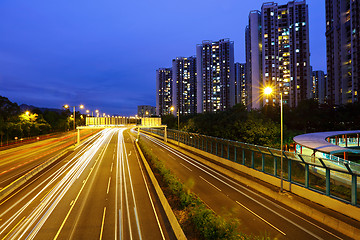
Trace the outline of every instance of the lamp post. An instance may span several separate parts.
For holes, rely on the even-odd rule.
[[[76,114],[75,109],[76,106],[70,106],[66,104],[65,106],[64,104],[64,108],[68,109],[69,108],[73,107],[73,112],[74,126],[75,140],[75,144],[76,142],[76,123],[75,119],[76,121],[75,114]],[[79,108],[82,109],[84,108],[84,105],[79,105]]]
[[[180,136],[179,127],[179,107],[177,110],[178,125],[178,147],[179,145],[179,140]],[[174,111],[174,107],[172,106],[171,105],[170,111],[173,112]]]
[[[280,121],[281,127],[281,167],[280,165],[281,169],[280,174],[281,184],[280,189],[281,187],[281,192],[283,192],[283,100],[282,91],[280,91],[280,117],[281,123]],[[264,90],[265,95],[270,95],[273,91],[274,90],[270,87],[266,87]]]

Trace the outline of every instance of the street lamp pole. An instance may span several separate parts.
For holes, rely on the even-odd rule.
[[[283,100],[282,93],[280,90],[280,103],[281,125],[281,171],[280,175],[281,173],[280,179],[281,177],[281,192],[283,192]]]
[[[280,175],[281,183],[280,188],[282,193],[283,191],[283,95],[281,89],[280,92],[280,117],[281,123],[281,147],[280,147],[281,158]],[[270,87],[266,87],[264,90],[265,95],[270,95],[273,91],[274,90]]]
[[[179,127],[179,107],[177,112],[178,118],[178,147],[179,145],[179,140],[180,136]]]

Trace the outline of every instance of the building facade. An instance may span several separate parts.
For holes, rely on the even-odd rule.
[[[249,25],[246,30],[247,51],[247,65],[249,65],[249,79],[252,97],[249,97],[251,108],[258,108],[267,103],[272,104],[279,102],[279,93],[281,92],[283,96],[283,102],[291,107],[297,106],[300,101],[311,97],[311,91],[312,89],[310,63],[309,42],[308,9],[306,1],[291,1],[283,5],[272,2],[262,4],[261,12],[255,11],[250,12],[249,17]],[[262,89],[270,85],[274,90],[274,94],[270,96],[263,96]]]
[[[327,92],[328,103],[332,105],[340,105],[350,103],[359,102],[359,96],[358,98],[359,91],[360,77],[359,73],[360,69],[360,0],[326,0],[326,33],[327,55],[327,83],[328,87]]]
[[[138,117],[142,117],[141,118],[145,117],[149,117],[153,116],[157,114],[156,112],[156,108],[155,106],[145,105],[140,105],[139,107],[138,105],[137,113]]]
[[[235,104],[241,103],[242,104],[246,106],[246,99],[247,95],[246,90],[246,64],[244,63],[235,63],[235,69],[234,67],[235,73]]]
[[[173,86],[172,73],[172,69],[170,68],[161,68],[157,70],[156,71],[156,111],[157,115],[162,115],[171,114],[170,109],[172,105],[172,90]]]
[[[261,12],[256,10],[249,13],[249,24],[246,28],[245,33],[246,57],[246,90],[247,94],[246,103],[248,110],[253,109],[259,109],[263,104],[263,100],[261,92],[262,85],[262,42],[261,19]]]
[[[235,104],[235,88],[234,55],[234,42],[227,39],[222,39],[216,42],[208,41],[203,41],[202,44],[197,45],[197,51],[196,55],[197,63],[197,113],[210,112],[217,112],[227,110]]]
[[[172,75],[173,82],[172,97],[174,109],[173,113],[175,116],[179,110],[179,114],[193,114],[197,112],[197,85],[196,62],[196,57],[187,57],[189,58],[182,57],[178,57],[172,60]]]
[[[326,76],[323,71],[312,71],[312,98],[318,101],[320,104],[324,104],[326,101],[326,84],[325,82]]]

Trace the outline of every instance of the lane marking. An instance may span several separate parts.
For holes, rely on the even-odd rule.
[[[144,171],[141,165],[138,153],[135,151],[137,158],[138,163],[141,171],[142,175],[146,188],[151,204],[156,220],[162,236],[162,239],[165,240],[165,237],[157,214],[156,211],[153,200],[152,199],[148,185],[147,180],[146,182]],[[135,145],[133,141],[133,146],[135,150]]]
[[[168,154],[169,157],[175,160],[176,160],[172,155]]]
[[[234,186],[217,177],[209,172],[210,171],[225,179],[231,183],[253,194],[263,200],[271,204],[288,212],[297,217],[301,217],[296,214],[286,209],[279,205],[274,203],[258,194],[251,190],[237,183],[225,176],[217,172],[203,164],[176,150],[171,149],[171,148],[157,140],[155,140],[143,134],[147,138],[154,143],[166,149],[190,164],[196,167],[200,170],[204,172],[226,185],[250,199],[260,205],[292,224],[310,235],[318,239],[322,239],[322,238],[298,224],[286,217],[272,209],[271,207],[267,206],[249,195],[241,191]],[[320,227],[315,224],[311,224],[317,227],[322,230],[324,230]]]
[[[109,177],[107,189],[107,195],[109,193],[109,189],[110,185],[111,177]]]
[[[251,213],[266,223],[270,226],[272,227],[281,233],[281,234],[286,235],[284,232],[279,229],[263,218],[248,208],[239,202],[237,200],[236,203],[237,203]]]
[[[2,240],[6,239],[9,234],[25,219],[25,215],[10,231],[2,238]]]
[[[112,172],[113,167],[113,163],[112,161],[110,172]]]
[[[181,165],[190,171],[192,171],[192,169],[191,169],[182,163],[180,163]]]
[[[198,176],[210,185],[219,191],[221,191],[221,189],[220,189],[213,184],[208,181],[202,177],[200,176]]]
[[[99,240],[102,240],[103,230],[105,218],[106,212],[106,207],[104,207],[103,215],[101,227],[100,236]]]

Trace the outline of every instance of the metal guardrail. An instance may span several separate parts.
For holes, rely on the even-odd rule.
[[[283,153],[283,171],[284,180],[292,183],[300,185],[308,189],[322,193],[328,196],[348,202],[355,206],[359,206],[360,202],[359,196],[360,184],[358,185],[360,178],[360,164],[342,159],[338,161],[284,151],[277,149],[250,144],[219,138],[199,134],[167,129],[167,136],[168,138],[232,161],[276,177],[280,177],[280,158]],[[164,129],[144,129],[142,130],[154,133],[160,136],[164,136]]]

